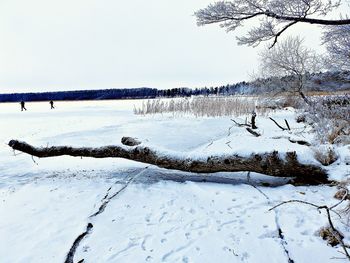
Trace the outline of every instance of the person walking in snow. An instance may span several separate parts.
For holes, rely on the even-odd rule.
[[[54,102],[52,100],[49,102],[52,110],[53,109],[56,108],[54,106]]]
[[[25,102],[23,101],[20,102],[21,107],[21,111],[23,111],[23,110],[27,111],[27,109],[25,107]]]

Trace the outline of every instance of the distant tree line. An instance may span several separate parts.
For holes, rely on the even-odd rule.
[[[164,90],[158,90],[158,94],[157,92],[158,97],[183,97],[198,96],[221,95],[226,95],[245,94],[249,93],[250,88],[249,87],[249,83],[245,82],[239,82],[241,83],[222,85],[223,86],[210,87],[196,88],[192,89],[188,88],[176,88]]]
[[[97,100],[120,99],[145,99],[161,97],[167,97],[171,98],[178,97],[202,96],[217,95],[230,95],[247,92],[247,83],[243,82],[237,84],[215,87],[208,87],[192,89],[184,87],[183,88],[163,89],[146,88],[124,89],[114,89],[92,90],[66,91],[35,93],[24,93],[0,94],[0,102],[41,101],[49,101],[53,100],[57,101],[64,100]]]
[[[213,87],[196,88],[192,89],[187,87],[168,89],[142,88],[126,89],[81,90],[75,91],[43,92],[45,93],[24,93],[0,94],[0,102],[42,101],[79,100],[97,100],[120,99],[144,99],[159,98],[163,97],[168,98],[198,96],[210,96],[219,95],[219,96],[263,94],[273,94],[277,91],[281,91],[288,90],[288,86],[296,81],[295,76],[290,75],[281,77],[273,77],[257,79],[251,82],[244,82]],[[302,76],[305,78],[305,91],[325,91],[350,90],[350,71],[339,71],[335,72],[316,73],[312,74],[306,73]]]
[[[53,100],[57,101],[62,100],[97,100],[120,99],[132,99],[149,98],[153,98],[157,97],[158,90],[151,88],[136,88],[134,89],[113,89],[91,90],[65,91],[54,92],[32,93],[22,93],[4,94],[0,94],[0,102],[38,101],[48,101]]]

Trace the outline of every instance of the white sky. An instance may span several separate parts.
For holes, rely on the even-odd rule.
[[[0,0],[0,93],[81,89],[120,88],[148,86],[158,88],[169,88],[185,86],[196,87],[233,83],[249,79],[249,74],[257,69],[257,49],[236,45],[235,33],[228,34],[216,25],[197,28],[193,12],[204,7],[213,0],[73,0]],[[319,47],[319,30],[315,27],[304,26],[299,27],[304,33],[308,45]]]

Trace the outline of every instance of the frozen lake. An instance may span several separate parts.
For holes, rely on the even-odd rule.
[[[123,136],[137,137],[144,142],[158,148],[186,154],[207,154],[235,149],[245,150],[249,145],[261,148],[274,146],[266,141],[260,142],[246,134],[240,134],[238,129],[228,136],[232,123],[228,117],[216,118],[173,117],[169,115],[135,116],[132,108],[141,104],[140,100],[113,101],[57,102],[53,111],[48,103],[26,103],[27,112],[21,112],[19,103],[0,104],[0,218],[0,262],[65,262],[68,253],[77,237],[91,227],[74,251],[74,262],[125,262],[288,262],[289,258],[296,262],[330,262],[332,258],[344,257],[336,248],[329,247],[316,233],[328,220],[312,207],[291,204],[270,212],[269,208],[284,200],[297,199],[320,204],[337,203],[332,197],[336,189],[327,186],[297,187],[286,185],[275,187],[264,187],[259,184],[262,177],[252,175],[252,181],[247,182],[247,173],[231,173],[217,176],[238,178],[230,184],[190,182],[179,182],[158,179],[180,178],[184,181],[194,175],[175,171],[168,171],[144,164],[120,159],[100,159],[64,157],[40,159],[12,151],[6,144],[12,139],[19,139],[38,146],[62,145],[85,146],[97,146],[118,144]],[[275,119],[294,116],[292,110],[275,114]],[[288,150],[290,146],[283,141],[274,145],[281,150]],[[335,221],[344,232],[350,230],[335,217]],[[307,159],[308,151],[300,146],[303,158]],[[333,259],[337,262],[345,262],[345,259]],[[279,132],[272,129],[265,134]],[[261,118],[261,123],[269,123]],[[232,147],[227,147],[228,140]]]

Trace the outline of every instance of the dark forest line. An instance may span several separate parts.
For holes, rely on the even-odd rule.
[[[59,91],[36,93],[22,93],[0,94],[0,102],[18,102],[23,101],[27,102],[36,101],[48,101],[52,100],[56,101],[73,100],[98,100],[121,99],[147,99],[161,97],[181,97],[217,95],[232,95],[241,94],[252,95],[267,94],[279,91],[288,90],[295,80],[289,76],[279,78],[274,78],[260,79],[250,82],[243,82],[214,87],[207,87],[191,89],[186,87],[169,89],[161,89],[142,87],[143,88],[113,89],[85,90],[67,91]],[[343,71],[341,72],[329,72],[306,75],[306,83],[305,87],[306,91],[329,91],[350,90],[350,71]]]

